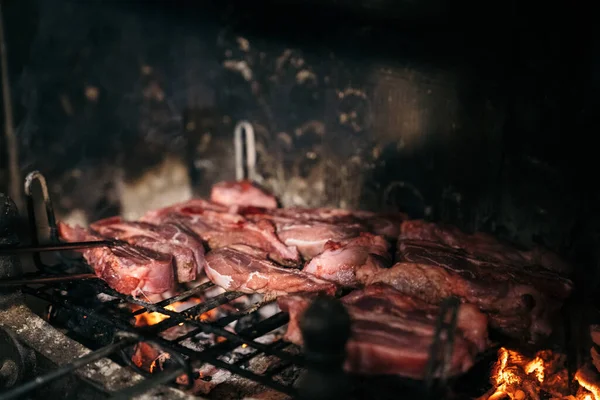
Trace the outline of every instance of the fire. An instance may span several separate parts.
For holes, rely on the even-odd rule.
[[[528,374],[535,373],[535,375],[540,383],[544,383],[544,361],[538,356],[536,356],[536,358],[530,362],[525,366],[525,372]]]
[[[533,375],[539,383],[543,383],[544,379],[544,362],[539,356],[528,362],[525,357],[515,351],[504,348],[499,349],[499,359],[494,369],[493,376],[496,387],[496,393],[490,397],[498,396],[503,393],[510,395],[513,392],[518,395],[510,398],[518,398],[524,392],[518,387],[523,381],[523,375]]]
[[[149,326],[157,324],[164,320],[169,318],[169,316],[158,312],[145,312],[141,314],[135,315],[135,326]],[[170,304],[164,308],[171,311],[176,311],[176,307],[177,303]],[[141,307],[137,308],[140,309]]]
[[[600,386],[598,385],[600,376],[598,375],[597,371],[588,365],[586,365],[579,369],[575,375],[575,379],[579,384],[583,388],[589,393],[585,393],[581,398],[584,400],[600,400]]]
[[[580,386],[576,396],[569,395],[568,374],[566,368],[564,355],[552,352],[548,350],[540,351],[532,358],[527,357],[516,351],[501,348],[498,353],[498,359],[492,371],[491,382],[495,387],[479,399],[491,400],[502,399],[521,400],[547,398],[567,400],[600,400],[600,376],[594,368],[587,365],[579,369],[575,377]],[[542,397],[540,393],[546,394]]]
[[[151,326],[159,323],[170,317],[159,312],[145,312],[141,314],[135,315],[135,326],[141,327],[146,326]],[[203,300],[196,298],[190,298],[183,301],[175,302],[164,307],[166,310],[178,312],[183,311],[199,303]],[[217,318],[218,313],[216,309],[214,309],[200,315],[195,318],[201,321],[211,321]],[[132,311],[140,310],[143,307],[135,306]],[[183,322],[178,325],[182,326]]]

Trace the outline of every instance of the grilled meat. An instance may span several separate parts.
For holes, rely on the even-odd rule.
[[[353,292],[341,299],[352,318],[351,337],[347,345],[347,356],[345,368],[348,372],[364,374],[393,374],[418,379],[424,378],[430,349],[435,333],[435,326],[439,311],[438,307],[408,296],[385,284],[375,284]],[[471,304],[462,304],[458,310],[457,328],[450,368],[450,375],[456,375],[466,371],[473,365],[475,355],[487,347],[487,318]],[[297,344],[302,344],[302,334],[299,328],[299,322],[314,296],[305,294],[298,294],[279,298],[278,303],[281,309],[290,313],[290,321],[285,339]]]
[[[334,224],[319,222],[297,222],[278,226],[277,231],[277,236],[288,246],[297,248],[299,252],[305,260],[309,260],[314,257],[320,254],[325,250],[325,246],[327,242],[344,242],[359,235],[360,231],[360,226],[345,224]]]
[[[209,252],[206,257],[207,263],[206,273],[210,280],[217,285],[227,290],[248,293],[263,293],[275,296],[298,292],[322,292],[333,295],[336,291],[336,285],[298,270],[282,268],[264,258],[261,251],[242,245],[231,245],[233,246],[216,249]]]
[[[204,201],[194,200],[148,213],[141,220],[155,224],[176,223],[182,224],[192,231],[208,243],[209,248],[213,249],[238,244],[242,244],[261,249],[268,252],[270,259],[284,265],[295,266],[300,263],[300,256],[296,248],[292,246],[287,246],[275,235],[275,228],[271,222],[267,220],[250,221],[240,215],[231,213],[217,205]]]
[[[228,206],[251,206],[260,207],[268,209],[278,207],[277,200],[273,195],[266,192],[249,181],[232,181],[230,182],[220,182],[214,185],[211,191],[210,200],[216,203]]]
[[[171,255],[158,252],[145,248],[132,245],[125,245],[110,248],[102,247],[85,249],[81,251],[85,259],[94,270],[97,276],[107,282],[109,286],[121,293],[136,297],[146,294],[159,294],[171,289],[174,283],[173,259]],[[92,241],[104,240],[103,238],[93,234],[80,227],[71,227],[63,223],[58,223],[60,237],[69,242]]]
[[[491,326],[508,335],[521,340],[535,341],[551,334],[551,322],[562,301],[571,294],[572,282],[549,270],[539,267],[516,266],[493,260],[484,261],[476,258],[466,252],[426,241],[413,241],[405,240],[400,242],[398,253],[400,262],[389,269],[376,269],[371,266],[365,266],[357,271],[357,279],[366,284],[381,282],[386,283],[407,294],[435,304],[452,295],[458,296],[465,301],[476,305],[489,315]]]
[[[358,237],[351,239],[345,244],[330,241],[326,244],[325,249],[322,253],[314,258],[304,267],[303,271],[314,275],[320,278],[334,282],[345,287],[355,287],[359,285],[356,275],[356,269],[363,267],[367,267],[375,270],[391,266],[392,259],[389,250],[389,244],[384,238],[367,233],[362,233]]]
[[[452,226],[432,223],[420,220],[411,220],[402,222],[399,242],[407,240],[418,240],[429,241],[465,251],[474,257],[483,260],[489,260],[518,266],[537,265],[565,275],[571,271],[571,267],[557,255],[540,247],[527,251],[519,250],[508,244],[500,241],[491,235],[479,232],[472,234],[468,234]]]
[[[268,209],[255,207],[241,207],[236,211],[240,214],[251,220],[261,220],[265,219],[270,220],[276,225],[278,234],[285,227],[291,225],[313,225],[317,223],[331,226],[344,227],[343,229],[349,229],[369,232],[378,235],[382,236],[389,240],[396,240],[400,232],[400,228],[403,221],[407,219],[406,215],[401,213],[389,214],[383,214],[365,211],[352,211],[340,209],[320,208],[311,209],[307,208]],[[293,240],[293,236],[289,232],[285,238]],[[301,230],[298,234],[302,234]]]
[[[198,274],[205,269],[204,248],[200,239],[181,224],[167,222],[160,225],[154,225],[143,222],[124,221],[118,217],[111,217],[91,224],[91,229],[104,237],[125,241],[133,245],[163,253],[172,255],[175,263],[177,281],[181,283],[193,281],[197,278]]]

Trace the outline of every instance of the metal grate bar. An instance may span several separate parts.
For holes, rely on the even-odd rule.
[[[235,362],[234,364],[242,366],[243,364],[261,353],[260,351],[255,351],[251,353],[244,356]],[[270,344],[270,348],[271,347],[275,349],[282,349],[286,347],[286,345],[290,344],[279,340],[276,341]]]
[[[238,292],[226,292],[221,294],[189,308],[180,313],[184,315],[189,318],[193,318],[227,303],[244,295],[244,293]]]
[[[158,312],[176,320],[180,323],[187,323],[200,329],[205,333],[209,333],[216,334],[225,338],[225,339],[247,345],[262,351],[268,354],[284,358],[290,356],[285,354],[277,354],[280,352],[271,353],[266,345],[245,339],[224,329],[209,323],[202,322],[189,317],[182,313],[175,312],[156,305],[148,303],[132,298],[127,299],[132,303],[144,306],[149,310],[153,312]],[[107,287],[104,292],[110,292],[110,295],[119,296],[119,293]]]
[[[150,311],[155,312],[159,312],[170,317],[179,322],[190,324],[200,329],[202,332],[215,334],[223,337],[228,340],[230,340],[238,345],[245,344],[262,351],[267,354],[276,356],[282,358],[288,358],[290,354],[279,354],[276,352],[271,352],[266,345],[246,339],[217,326],[195,320],[174,311],[167,310],[163,308],[147,303],[138,300],[132,299],[135,304],[145,304]],[[92,315],[96,317],[101,318],[110,326],[117,325],[115,320],[106,318],[100,315],[96,311],[76,304],[77,299],[70,299],[73,301],[68,301],[63,297],[54,298],[50,295],[39,293],[38,297],[50,302],[60,302],[63,307],[72,308],[83,314]],[[128,323],[124,324],[119,324],[118,328],[127,331],[137,331]],[[118,296],[119,294],[111,289],[106,291],[115,292]],[[138,333],[146,333],[140,330],[137,330]],[[271,330],[278,328],[275,325]],[[301,362],[300,358],[298,361]]]
[[[200,367],[203,363],[207,363],[219,368],[232,372],[235,374],[257,382],[288,394],[292,394],[296,391],[289,386],[283,385],[269,378],[259,375],[247,370],[220,360],[211,356],[206,350],[201,352],[196,352],[186,347],[176,344],[172,346],[182,354],[188,357],[197,363],[192,363],[192,367]],[[164,339],[160,339],[156,342],[162,345]],[[167,340],[165,344],[166,346],[169,342]],[[202,362],[199,364],[196,362]]]
[[[83,366],[89,363],[106,357],[118,350],[126,347],[136,342],[133,340],[128,338],[116,343],[105,347],[77,359],[72,363],[65,365],[54,370],[45,375],[38,377],[35,379],[19,386],[14,389],[2,394],[2,399],[6,400],[22,398],[27,393],[35,389],[45,385],[61,377],[66,375]]]
[[[253,313],[258,312],[261,307],[270,303],[259,303],[250,306],[246,309],[242,311],[236,313],[232,313],[215,321],[211,322],[213,324],[220,327],[224,327],[237,320],[245,316]],[[203,331],[200,329],[195,329],[177,338],[176,341],[179,342],[194,336],[195,336]],[[160,325],[164,323],[167,329],[176,325],[176,324],[168,319],[157,324],[152,327]]]
[[[233,340],[216,344],[207,348],[200,352],[195,351],[177,343],[161,338],[141,336],[140,341],[156,342],[161,348],[172,350],[187,356],[192,360],[203,361],[219,368],[223,368],[244,377],[287,393],[291,392],[284,386],[270,379],[222,361],[216,358],[222,355],[227,351],[237,347],[244,343],[259,350],[255,355],[262,353],[275,356],[281,359],[287,359],[299,365],[303,365],[302,358],[288,353],[275,351],[268,346],[236,335],[220,329],[219,331],[227,332],[228,336],[233,337]],[[81,306],[76,303],[77,299],[55,298],[47,293],[39,293],[38,297],[50,302],[59,303],[64,307],[98,319],[111,326],[115,326],[119,329],[135,333],[136,329],[126,322],[105,317],[92,310]],[[246,334],[248,338],[261,336],[287,323],[288,317],[286,313],[279,313],[266,319],[239,335]]]
[[[282,362],[276,365],[272,368],[268,368],[267,370],[263,375],[267,377],[273,377],[279,374],[292,366],[293,366],[293,364],[287,361],[282,361]]]
[[[120,400],[128,400],[136,396],[144,393],[148,391],[148,381],[144,381],[129,387],[121,390],[116,394],[110,397],[111,399]],[[183,368],[176,368],[178,369],[162,371],[158,373],[152,375],[152,379],[153,383],[160,384],[167,384],[175,379],[183,373]]]
[[[156,303],[156,305],[163,307],[163,306],[167,306],[180,301],[184,300],[213,287],[215,285],[211,282],[207,282],[192,289],[186,291],[168,299]],[[147,311],[145,307],[142,308],[132,313],[133,316],[137,315],[142,314]]]
[[[73,275],[41,282],[43,286],[37,289],[30,286],[33,282],[21,282],[24,292],[35,296],[61,308],[98,322],[106,327],[100,328],[93,324],[89,329],[113,329],[116,336],[127,334],[127,339],[93,352],[101,358],[117,351],[123,351],[125,344],[144,342],[155,344],[179,363],[181,367],[152,374],[152,382],[144,381],[117,393],[114,398],[129,398],[134,395],[145,392],[155,386],[170,382],[184,372],[188,375],[188,383],[192,383],[191,364],[207,363],[288,394],[296,393],[293,388],[235,365],[228,364],[218,358],[244,344],[256,350],[253,355],[264,354],[277,357],[282,360],[302,362],[302,358],[278,351],[280,347],[267,345],[251,340],[282,326],[289,320],[287,314],[279,313],[258,323],[236,335],[226,330],[226,326],[246,315],[256,312],[267,303],[258,303],[209,323],[198,321],[197,317],[244,295],[243,293],[225,292],[180,312],[171,311],[164,307],[202,293],[215,286],[210,281],[168,299],[152,304],[119,293],[110,288],[102,280],[73,281]],[[27,176],[26,189],[30,225],[33,243],[29,248],[4,250],[9,251],[33,252],[33,258],[38,270],[64,274],[72,264],[72,260],[64,260],[54,267],[42,264],[39,251],[71,249],[83,245],[88,247],[115,243],[88,243],[64,244],[58,240],[56,221],[44,177],[37,171]],[[31,186],[35,180],[40,185],[49,227],[50,243],[41,245]],[[198,351],[185,347],[181,342],[202,332],[216,335],[227,340]],[[168,317],[159,323],[146,328],[132,326],[132,318],[146,312],[156,312]],[[184,335],[171,342],[158,335],[178,324],[185,324],[193,327],[193,333]],[[56,377],[74,371],[87,356],[74,362],[71,369],[59,369],[46,376],[47,383]],[[75,296],[69,289],[88,289],[89,296]],[[123,304],[135,304],[142,307],[134,312],[125,312]],[[96,296],[101,294],[115,297],[99,304]],[[85,267],[85,272],[89,271],[89,266],[79,260],[73,265]],[[30,387],[20,387],[27,391],[40,386],[35,380]]]
[[[249,328],[241,332],[240,335],[251,339],[257,338],[285,324],[289,318],[287,314],[282,312],[272,316]],[[210,352],[222,354],[239,346],[239,344],[228,342],[221,342],[205,350]],[[300,365],[304,365],[304,360],[300,357],[287,353],[283,353],[285,359],[294,358],[294,363]],[[271,353],[264,353],[282,358],[281,356]],[[259,354],[263,352],[259,352],[254,354]]]
[[[143,342],[156,343],[164,351],[168,353],[176,352],[186,356],[192,361],[208,363],[218,368],[224,369],[246,378],[288,394],[293,394],[293,389],[279,383],[271,379],[220,360],[212,354],[217,352],[218,356],[224,354],[220,345],[229,344],[226,342],[214,345],[202,351],[198,352],[181,345],[159,337],[155,337],[147,338],[143,336],[139,336],[138,342]],[[116,325],[121,329],[125,331],[135,333],[135,328],[128,324],[122,321],[112,319],[99,315],[92,310],[87,309],[71,302],[66,299],[56,299],[63,307],[87,314],[92,318],[96,318],[108,324]],[[280,326],[281,326],[281,313],[274,316],[279,318],[270,318],[263,321],[252,328],[252,332],[256,332],[259,336]],[[250,340],[243,339],[233,335],[235,338],[240,339],[254,348],[259,347],[266,347],[264,353],[282,358],[290,358],[290,354],[283,353],[283,357],[269,350],[269,347]],[[40,298],[51,302],[52,297],[46,294],[40,294]],[[151,388],[146,384],[146,391]]]

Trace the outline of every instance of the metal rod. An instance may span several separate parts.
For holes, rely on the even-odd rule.
[[[13,116],[12,100],[8,67],[7,45],[6,44],[4,29],[4,16],[1,1],[0,3],[0,59],[2,74],[2,93],[4,109],[5,135],[6,142],[8,163],[7,164],[9,172],[9,193],[17,208],[22,210],[23,204],[23,199],[20,187],[21,179],[19,165],[19,145],[14,127]]]
[[[95,241],[91,242],[75,242],[54,244],[42,245],[11,247],[0,247],[0,255],[7,255],[24,254],[54,251],[74,250],[101,247],[112,247],[122,245],[122,243],[117,241]]]
[[[155,305],[162,307],[187,299],[191,297],[196,294],[204,292],[215,285],[210,281],[203,284],[179,294],[175,296],[159,302]],[[147,312],[147,310],[143,307],[131,313],[133,317]]]
[[[135,342],[134,340],[127,339],[117,343],[113,344],[100,349],[75,360],[73,363],[67,364],[52,371],[45,375],[40,376],[7,392],[2,393],[2,399],[5,400],[21,398],[27,393],[33,390],[49,383],[89,363],[105,357],[117,350],[125,347]]]
[[[15,279],[4,279],[0,280],[0,287],[20,286],[34,284],[43,284],[61,282],[77,280],[90,279],[94,279],[98,277],[92,273],[87,273],[85,274],[72,274],[59,276],[33,277],[29,279],[25,278]]]
[[[199,352],[174,342],[168,341],[158,336],[151,338],[136,335],[142,341],[151,341],[164,351],[171,350],[188,357],[193,361],[195,366],[207,363],[267,386],[286,394],[295,395],[295,388],[287,386],[267,377],[259,375],[235,365],[223,361],[217,358],[222,354],[223,348],[236,347],[244,343],[266,354],[275,356],[283,360],[289,360],[295,364],[302,365],[303,359],[290,353],[276,350],[256,342],[238,338],[238,343],[225,342],[219,343]],[[125,331],[135,331],[135,328],[119,319],[99,314],[98,310],[91,310],[76,304],[78,299],[54,298],[45,293],[37,293],[35,296],[72,310],[79,310],[90,317]],[[280,313],[259,323],[247,331],[252,331],[251,336],[260,336],[283,325],[288,319],[286,313]],[[202,330],[228,337],[230,333],[217,327],[202,325]],[[107,287],[105,293],[132,300]],[[172,313],[167,310],[159,311],[174,318],[178,317],[177,313]],[[147,379],[148,390],[153,387],[155,382]],[[189,322],[179,315],[180,322]],[[189,321],[196,326],[201,325],[194,321]]]
[[[137,384],[121,390],[116,394],[108,398],[116,400],[126,400],[131,399],[138,395],[148,392],[151,388],[148,384],[148,380],[144,380]],[[154,385],[165,384],[172,381],[184,373],[184,369],[185,368],[181,367],[176,369],[164,371],[154,374],[153,374],[151,379]]]

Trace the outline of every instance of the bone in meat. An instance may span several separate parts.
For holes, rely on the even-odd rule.
[[[363,232],[360,236],[349,240],[346,244],[342,244],[334,242],[328,242],[324,251],[319,255],[314,258],[304,267],[303,271],[314,275],[320,278],[334,282],[345,287],[355,287],[359,285],[359,281],[356,278],[356,270],[361,267],[368,267],[374,269],[386,268],[391,265],[391,256],[389,252],[389,243],[382,237]]]
[[[298,270],[282,268],[271,262],[258,256],[245,246],[241,245],[232,246],[216,249],[209,252],[206,257],[207,263],[206,273],[210,280],[217,285],[229,291],[240,291],[246,293],[263,293],[275,296],[298,292],[323,292],[333,295],[336,291],[336,285]]]
[[[333,224],[318,222],[297,222],[278,226],[277,231],[277,235],[287,246],[296,247],[306,261],[320,254],[325,250],[325,246],[327,242],[343,242],[357,236],[360,231],[360,226],[345,224]]]

